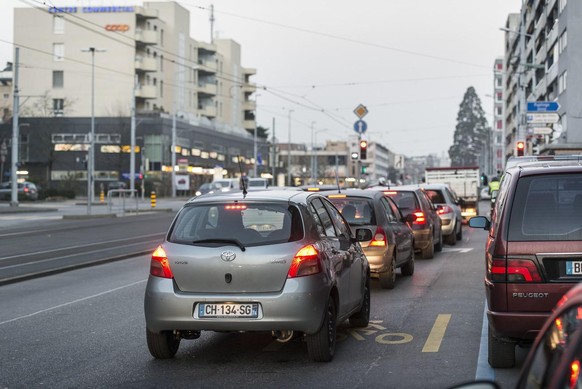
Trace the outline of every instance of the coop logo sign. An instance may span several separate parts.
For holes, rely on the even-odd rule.
[[[129,12],[131,13],[135,12],[134,6],[102,6],[92,7],[86,6],[88,7],[53,7],[49,8],[49,13],[76,13],[80,12],[85,13],[125,13]]]
[[[125,24],[109,24],[105,26],[105,30],[107,31],[120,32],[125,32],[129,30],[129,25]]]

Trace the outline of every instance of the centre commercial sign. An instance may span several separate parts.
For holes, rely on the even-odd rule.
[[[53,7],[49,8],[49,13],[78,13],[80,9],[82,13],[127,13],[127,12],[131,13],[135,12],[135,8],[132,6],[95,6],[93,7],[89,6],[83,7],[78,7],[75,6],[71,7]]]

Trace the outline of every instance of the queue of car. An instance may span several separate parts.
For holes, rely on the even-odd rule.
[[[153,252],[144,302],[147,346],[152,356],[160,359],[173,358],[183,339],[197,339],[203,331],[269,331],[278,342],[286,342],[297,338],[306,343],[309,356],[316,361],[330,361],[335,354],[337,326],[347,319],[352,327],[367,327],[370,317],[370,279],[378,279],[382,288],[394,288],[398,268],[403,276],[413,276],[416,253],[431,259],[436,251],[442,250],[443,239],[440,216],[422,188],[406,188],[401,197],[414,196],[420,197],[407,208],[395,201],[392,189],[382,188],[338,190],[314,190],[310,188],[274,188],[259,190],[219,190],[192,198],[178,212],[163,243]]]

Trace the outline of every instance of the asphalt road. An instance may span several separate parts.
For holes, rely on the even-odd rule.
[[[418,260],[413,277],[398,277],[395,290],[382,290],[376,281],[372,286],[372,322],[368,328],[353,331],[344,323],[339,332],[339,341],[335,359],[329,363],[314,363],[308,358],[305,343],[294,341],[284,344],[273,341],[270,334],[204,332],[199,340],[183,341],[176,358],[158,362],[149,355],[146,344],[143,299],[149,267],[149,256],[142,256],[6,285],[0,287],[0,387],[107,387],[270,388],[428,388],[447,388],[455,384],[482,378],[494,379],[504,388],[511,388],[516,382],[524,354],[518,358],[518,367],[511,369],[490,369],[486,362],[486,329],[483,325],[484,302],[483,265],[484,231],[465,228],[463,241],[453,247],[447,246],[431,260]]]

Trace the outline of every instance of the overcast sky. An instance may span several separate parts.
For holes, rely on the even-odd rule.
[[[288,116],[292,109],[291,142],[311,143],[312,126],[319,145],[327,139],[340,140],[355,136],[353,125],[358,118],[352,111],[361,103],[370,111],[364,118],[368,128],[364,136],[370,140],[380,142],[394,152],[411,156],[446,153],[452,143],[459,105],[467,88],[473,85],[480,97],[490,125],[492,121],[493,66],[495,58],[504,54],[504,33],[499,29],[505,25],[508,13],[519,13],[521,0],[318,0],[216,0],[212,1],[187,0],[178,2],[190,11],[192,39],[210,42],[209,4],[214,4],[215,34],[220,38],[231,38],[242,45],[242,65],[258,71],[253,81],[263,89],[257,92],[257,119],[260,126],[271,128],[275,117],[275,135],[279,142],[287,142],[289,129]],[[13,32],[13,8],[36,4],[40,6],[123,5],[141,5],[142,1],[78,0],[0,0],[0,66],[11,60]]]

